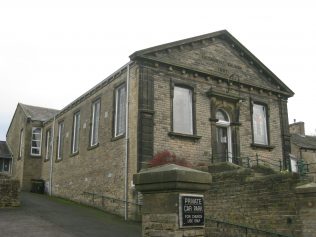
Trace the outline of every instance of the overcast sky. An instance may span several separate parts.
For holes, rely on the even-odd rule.
[[[155,1],[144,0],[122,1],[118,0],[108,1],[104,0],[100,1],[60,0],[49,1],[1,0],[0,8],[0,140],[5,140],[6,133],[18,102],[31,105],[61,109],[129,61],[128,56],[137,50],[203,34],[225,29],[234,36],[295,92],[295,96],[288,101],[290,123],[294,119],[305,122],[307,134],[316,134],[316,111],[315,107],[316,95],[316,3],[312,1],[279,1],[275,0],[255,1],[196,0],[192,1],[181,0]]]

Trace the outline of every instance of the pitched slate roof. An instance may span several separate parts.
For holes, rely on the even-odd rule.
[[[5,158],[9,159],[13,157],[12,156],[6,142],[4,141],[0,141],[0,158]]]
[[[212,40],[218,38],[225,41],[234,48],[234,49],[254,66],[267,75],[279,85],[284,91],[288,97],[294,96],[294,92],[288,87],[271,71],[256,57],[244,46],[232,35],[226,30],[219,31],[190,38],[177,41],[145,49],[134,52],[130,57],[131,60],[135,60],[139,58],[150,60],[158,60],[151,56],[158,52],[164,51],[176,47],[180,47],[187,44],[191,44],[205,41],[206,40]]]
[[[39,121],[43,121],[43,122],[51,118],[59,112],[59,110],[52,109],[48,108],[39,107],[28,105],[23,104],[19,103],[19,104],[26,115],[26,116],[31,118],[33,120]]]
[[[301,148],[306,149],[316,150],[316,136],[305,136],[297,134],[291,134],[291,141],[296,145]]]

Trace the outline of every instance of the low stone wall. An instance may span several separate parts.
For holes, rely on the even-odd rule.
[[[279,174],[260,175],[251,170],[244,169],[214,174],[213,175],[213,182],[209,190],[205,195],[206,211],[206,230],[207,236],[221,236],[222,233],[226,236],[244,236],[246,229],[227,224],[232,223],[252,227],[257,229],[266,230],[292,236],[302,236],[302,220],[298,212],[298,199],[295,190],[300,181],[298,176],[294,174]],[[266,234],[254,232],[254,236],[270,236]],[[223,221],[228,223],[217,223],[215,220]]]
[[[5,207],[15,207],[20,205],[19,196],[19,191],[20,185],[18,180],[12,180],[8,177],[3,175],[0,175],[0,208]]]

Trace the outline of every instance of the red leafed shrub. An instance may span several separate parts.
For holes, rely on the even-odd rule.
[[[166,150],[159,152],[154,156],[152,160],[149,161],[149,167],[153,167],[162,165],[167,164],[174,164],[186,167],[192,167],[192,165],[184,159],[181,159],[177,158],[175,154],[167,150]]]

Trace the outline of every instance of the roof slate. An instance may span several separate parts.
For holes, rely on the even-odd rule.
[[[43,121],[43,122],[51,118],[59,112],[59,110],[47,108],[39,107],[28,105],[23,104],[19,103],[26,115],[26,116],[31,118],[32,120]]]
[[[316,136],[304,136],[297,134],[291,134],[291,139],[294,144],[301,148],[306,149],[316,150]]]
[[[6,142],[4,141],[0,141],[0,158],[12,158],[12,156],[10,152]]]

